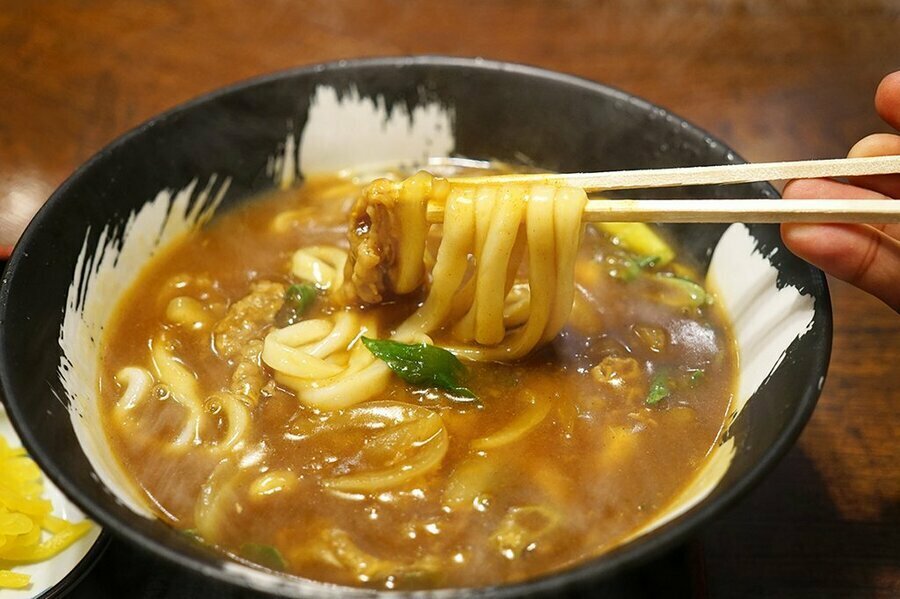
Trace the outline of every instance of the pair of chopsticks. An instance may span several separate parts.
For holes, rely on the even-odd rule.
[[[450,178],[451,184],[545,184],[583,188],[587,192],[684,186],[727,184],[809,178],[826,178],[892,174],[900,174],[900,156],[854,158],[676,168],[561,174],[527,174]],[[801,200],[761,199],[718,199],[624,200],[600,199],[588,201],[583,215],[586,222],[642,221],[655,222],[839,222],[900,223],[900,201],[886,200],[823,199]],[[433,222],[443,221],[443,206],[431,206],[428,211],[428,219]]]

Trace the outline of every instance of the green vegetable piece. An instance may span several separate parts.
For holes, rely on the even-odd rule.
[[[636,261],[637,266],[642,269],[651,268],[655,267],[662,259],[658,256],[647,256]]]
[[[311,308],[317,297],[317,290],[315,286],[310,284],[296,284],[291,286],[285,291],[284,303],[276,315],[275,319],[275,323],[278,328],[283,328],[301,321],[306,312]]]
[[[655,266],[663,267],[675,258],[675,254],[671,247],[646,224],[638,222],[634,223],[622,222],[610,222],[608,223],[595,223],[595,227],[601,231],[615,238],[621,247],[633,253],[643,257],[655,257]]]
[[[658,273],[656,276],[659,280],[667,284],[672,292],[671,297],[662,299],[668,304],[675,306],[681,306],[693,309],[711,302],[711,298],[701,285],[691,280],[666,273]]]
[[[625,267],[617,277],[625,281],[633,281],[640,275],[643,270],[654,267],[659,260],[658,256],[650,256],[648,257],[634,259],[630,257],[624,257],[623,260]]]
[[[198,542],[202,542],[203,540],[199,533],[196,529],[185,529],[180,531],[179,531],[182,535],[194,541]]]
[[[620,278],[625,281],[632,281],[640,275],[641,269],[639,262],[629,258],[624,258],[625,269],[620,273]]]
[[[285,570],[287,564],[281,553],[273,546],[264,544],[252,543],[247,543],[241,546],[240,553],[241,557],[272,570],[276,570],[281,571]]]
[[[317,296],[317,288],[311,284],[297,284],[289,286],[285,294],[285,302],[294,305],[301,315],[305,313],[313,304]]]
[[[668,384],[668,377],[663,374],[657,374],[651,382],[650,389],[645,402],[648,405],[655,405],[670,395],[670,390]]]
[[[386,363],[400,378],[409,383],[418,386],[444,389],[457,396],[467,398],[476,398],[475,394],[468,388],[460,384],[460,380],[466,376],[466,367],[450,352],[437,346],[425,344],[406,344],[390,340],[380,340],[362,337],[362,341],[372,354]]]
[[[699,369],[692,372],[689,378],[689,382],[690,388],[694,388],[699,385],[705,375],[705,370]]]

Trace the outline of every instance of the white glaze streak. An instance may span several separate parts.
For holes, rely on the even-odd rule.
[[[452,128],[453,112],[437,102],[422,102],[410,111],[401,102],[390,106],[383,97],[365,98],[354,88],[341,95],[333,87],[319,86],[311,99],[308,121],[300,138],[297,167],[300,173],[309,174],[337,171],[351,167],[358,168],[377,163],[407,164],[413,162],[425,163],[430,156],[444,157],[452,155],[455,145]]]
[[[95,247],[89,247],[89,230],[76,263],[72,284],[69,288],[64,318],[59,337],[62,356],[58,369],[60,380],[70,400],[69,411],[74,431],[83,450],[100,479],[121,502],[137,513],[148,517],[152,516],[113,456],[101,423],[98,401],[100,374],[100,358],[105,328],[109,320],[111,311],[151,258],[159,251],[209,219],[223,198],[231,180],[226,180],[213,195],[215,180],[214,176],[192,203],[197,186],[197,179],[173,195],[169,190],[162,191],[128,219],[120,236],[107,226],[101,232]]]

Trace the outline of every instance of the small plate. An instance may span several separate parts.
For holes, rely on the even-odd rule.
[[[44,599],[60,596],[73,586],[86,574],[105,548],[107,539],[100,527],[95,525],[87,534],[65,550],[49,560],[32,564],[14,567],[13,571],[30,575],[32,581],[30,587],[20,590],[0,589],[0,599],[26,599],[37,597]],[[44,481],[44,497],[50,500],[53,506],[53,515],[71,521],[81,521],[85,515],[64,496],[62,492],[45,476]],[[13,448],[22,445],[7,416],[2,404],[0,404],[0,433]]]

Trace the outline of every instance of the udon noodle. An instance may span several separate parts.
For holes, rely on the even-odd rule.
[[[380,588],[422,588],[491,584],[517,580],[566,566],[610,549],[666,507],[697,471],[721,428],[735,378],[733,339],[696,270],[678,259],[670,244],[645,224],[582,226],[583,190],[543,186],[465,186],[422,172],[404,179],[394,172],[369,184],[344,174],[311,178],[297,189],[274,193],[221,216],[154,259],[123,300],[108,331],[101,384],[106,430],[117,456],[158,515],[200,541],[260,567],[331,582]],[[443,224],[430,223],[428,206],[443,208]]]

